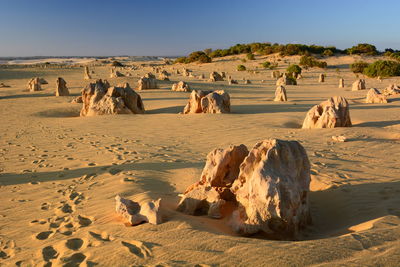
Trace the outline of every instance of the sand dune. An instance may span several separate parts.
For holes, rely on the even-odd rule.
[[[286,86],[288,102],[274,102],[275,82],[270,76],[270,70],[261,70],[257,73],[235,71],[243,56],[220,58],[209,64],[189,64],[185,66],[193,71],[195,78],[204,73],[207,78],[211,71],[225,71],[240,83],[236,85],[228,85],[227,81],[210,83],[198,79],[172,74],[170,81],[158,81],[160,89],[140,91],[147,114],[86,117],[78,117],[81,105],[69,103],[89,81],[83,81],[83,68],[64,68],[0,69],[1,81],[12,87],[0,89],[0,196],[0,266],[43,266],[51,262],[54,266],[112,266],[388,266],[398,266],[400,259],[400,166],[400,99],[393,96],[388,104],[364,104],[367,90],[351,92],[351,84],[356,77],[344,66],[359,59],[349,56],[327,58],[329,68],[323,71],[316,69],[305,71],[297,86]],[[275,138],[299,141],[305,148],[311,161],[312,177],[310,200],[313,223],[304,232],[300,241],[267,240],[261,236],[239,237],[227,225],[228,218],[219,220],[182,214],[175,210],[180,194],[190,185],[198,180],[208,152],[215,148],[242,143],[249,147],[266,138]],[[345,128],[300,130],[306,112],[312,107],[334,95],[346,96],[350,104],[350,112],[354,127]],[[172,84],[181,80],[187,82],[194,89],[223,89],[231,95],[232,113],[180,115],[191,93],[170,91]],[[143,224],[128,228],[114,212],[114,198],[117,194],[138,201],[163,198],[165,222],[159,225]],[[134,88],[139,77],[152,69],[148,67],[132,72],[133,76],[108,79],[112,85],[127,81]],[[24,92],[28,80],[37,75],[49,81],[40,92]],[[66,80],[71,96],[54,98],[55,80],[60,76]],[[381,82],[366,78],[367,88],[374,87],[382,89],[391,83],[400,83],[398,78],[385,79]],[[93,78],[109,78],[110,66],[95,66]],[[279,62],[279,70],[283,70],[292,62],[299,62],[295,55]],[[247,69],[256,67],[268,57],[259,57],[246,63]],[[340,75],[345,79],[345,88],[339,89],[336,68],[340,68]],[[343,135],[348,138],[346,142],[334,142],[332,135]],[[322,72],[328,74],[324,84],[318,84],[318,75]],[[173,65],[165,67],[171,74],[173,69],[184,65]],[[250,79],[252,84],[243,85],[242,78]]]

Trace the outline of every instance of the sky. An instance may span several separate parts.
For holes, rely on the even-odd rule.
[[[197,50],[224,48],[240,43],[262,42],[281,43],[295,43],[325,45],[333,45],[341,49],[350,47],[358,43],[371,43],[381,50],[387,48],[400,49],[400,21],[397,14],[400,9],[400,1],[392,0],[337,0],[333,1],[315,0],[296,1],[292,0],[276,1],[261,0],[94,0],[0,0],[0,57],[13,56],[105,56],[127,55],[136,56],[150,55],[165,56],[181,56]]]

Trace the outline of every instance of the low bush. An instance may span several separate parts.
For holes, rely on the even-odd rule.
[[[246,69],[247,68],[243,65],[238,65],[237,68],[238,71],[245,71]]]
[[[301,67],[295,64],[293,64],[289,66],[288,67],[286,70],[287,72],[291,74],[293,73],[300,74],[302,71]]]
[[[186,57],[181,57],[176,59],[174,63],[190,63],[194,62],[205,63],[209,63],[213,60],[204,52],[202,51],[195,51],[197,52],[193,52]]]
[[[362,43],[347,49],[346,50],[347,54],[353,55],[354,54],[359,54],[357,55],[363,54],[370,55],[374,55],[378,54],[378,52],[375,46],[370,44],[364,43]]]
[[[365,62],[361,61],[357,62],[356,62],[352,64],[350,64],[350,68],[353,73],[363,73],[365,68],[368,67],[369,64]]]
[[[310,56],[305,55],[300,58],[300,62],[299,65],[302,66],[309,67],[313,67],[326,68],[327,67],[327,63],[323,61],[320,61],[315,58],[311,56]]]
[[[254,60],[255,58],[254,54],[252,53],[248,53],[246,57],[247,57],[248,60]]]
[[[400,76],[400,63],[394,61],[384,60],[378,60],[371,64],[370,64],[364,69],[363,74],[367,75],[369,77],[379,77],[377,76],[385,77]]]

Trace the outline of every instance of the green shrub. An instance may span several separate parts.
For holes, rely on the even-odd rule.
[[[295,64],[293,64],[289,66],[288,67],[286,70],[287,72],[291,74],[293,73],[300,74],[302,71],[301,67]]]
[[[247,54],[247,59],[250,60],[254,60],[255,58],[254,54],[250,53]]]
[[[287,78],[289,80],[289,84],[293,85],[297,85],[297,82],[296,77],[295,79],[292,75],[288,75]]]
[[[174,63],[189,63],[196,62],[205,63],[209,63],[213,60],[204,52],[202,51],[195,51],[197,52],[193,52],[187,57],[181,57],[176,59]]]
[[[116,67],[123,67],[123,64],[118,61],[113,61],[111,64],[111,66]]]
[[[201,63],[210,63],[212,60],[208,55],[204,54],[202,56],[201,54],[198,58],[198,62]]]
[[[246,63],[247,61],[247,60],[243,58],[242,60],[241,58],[241,62]]]
[[[346,49],[347,54],[353,55],[354,54],[358,54],[358,55],[362,54],[371,55],[376,55],[378,52],[375,46],[370,44],[362,43],[363,44],[359,44],[348,49]]]
[[[378,60],[371,64],[363,70],[365,71],[362,73],[370,77],[379,77],[377,76],[385,77],[400,76],[400,63],[394,61],[384,60]]]
[[[321,54],[324,56],[329,57],[334,55],[334,52],[332,50],[328,49],[327,49]]]
[[[237,68],[238,71],[245,71],[246,69],[247,68],[243,65],[238,65]]]
[[[187,58],[185,57],[181,57],[177,58],[174,62],[175,63],[188,63],[187,60]]]
[[[300,58],[300,62],[299,65],[302,66],[309,67],[313,67],[326,68],[327,67],[327,63],[323,61],[319,61],[313,57],[305,55]]]
[[[365,62],[361,61],[357,62],[356,62],[352,64],[350,64],[350,68],[353,73],[363,73],[365,68],[368,67],[369,64]]]

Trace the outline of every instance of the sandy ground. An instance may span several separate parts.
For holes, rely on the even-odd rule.
[[[349,71],[348,64],[357,59],[347,56],[328,59],[327,79],[325,84],[317,84],[319,69],[307,70],[297,86],[287,86],[288,103],[272,102],[276,84],[270,77],[270,70],[262,70],[257,74],[235,71],[238,63],[254,69],[266,57],[242,64],[239,56],[223,58],[209,64],[190,64],[186,66],[197,75],[204,73],[207,77],[212,70],[225,71],[239,81],[239,85],[229,85],[225,82],[210,83],[192,78],[172,75],[171,82],[159,82],[161,89],[140,91],[147,114],[90,117],[78,118],[81,105],[69,103],[89,81],[83,81],[83,69],[57,68],[0,69],[0,81],[12,87],[0,89],[0,266],[7,266],[207,266],[398,266],[400,259],[400,99],[393,97],[389,104],[364,104],[366,91],[351,92],[350,87],[356,76]],[[313,224],[304,231],[302,241],[265,240],[259,237],[240,237],[231,232],[225,219],[216,220],[205,217],[188,216],[175,211],[179,195],[189,185],[198,180],[208,152],[217,147],[225,148],[230,144],[244,144],[251,148],[256,142],[269,138],[298,140],[306,149],[312,163],[311,208]],[[299,128],[309,108],[333,95],[345,96],[350,102],[350,112],[354,126],[350,128],[303,130]],[[187,101],[189,93],[170,91],[172,83],[181,80],[187,81],[193,89],[224,89],[231,94],[232,114],[209,114],[179,115]],[[159,225],[142,224],[134,227],[126,227],[114,213],[114,198],[116,194],[138,200],[162,198],[166,221]],[[24,91],[28,80],[36,75],[49,80],[43,91],[32,93]],[[54,97],[55,81],[59,75],[65,79],[72,95],[68,97]],[[107,79],[113,84],[127,81],[135,87],[138,77],[151,69],[132,71],[133,77]],[[367,87],[384,88],[400,78],[382,80],[366,79]],[[94,78],[109,78],[110,66],[94,67]],[[298,62],[298,56],[279,61],[279,69],[284,70],[289,62]],[[349,142],[337,143],[332,141],[331,135],[345,134]],[[345,81],[346,87],[339,90],[337,68]],[[244,76],[253,82],[249,85],[243,85]],[[165,68],[183,68],[180,64]]]

